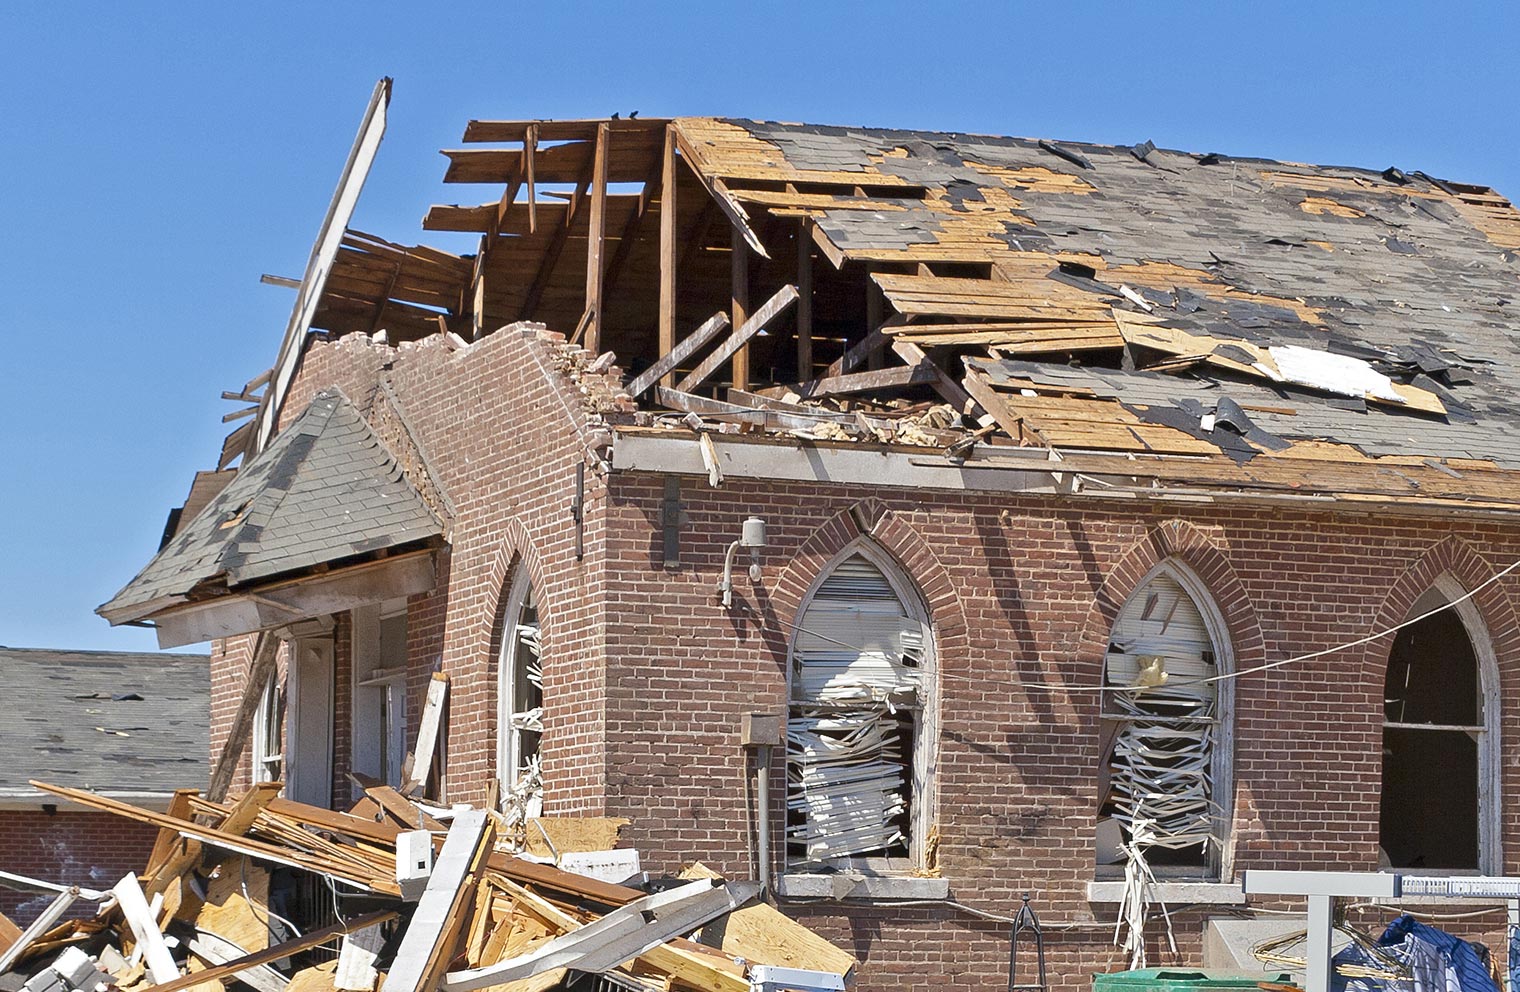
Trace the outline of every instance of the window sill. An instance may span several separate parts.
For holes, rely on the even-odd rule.
[[[779,876],[777,890],[779,895],[789,898],[813,898],[891,901],[896,900],[946,900],[949,896],[949,882],[942,878],[906,876],[885,876],[838,873],[834,874],[790,874]]]
[[[1245,905],[1246,897],[1240,884],[1200,881],[1173,881],[1155,883],[1150,888],[1158,900],[1169,905],[1205,904],[1214,905]],[[1092,903],[1118,904],[1123,899],[1124,883],[1120,881],[1095,881],[1087,883],[1087,900]]]

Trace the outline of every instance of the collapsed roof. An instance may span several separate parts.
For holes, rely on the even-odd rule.
[[[616,377],[586,403],[620,437],[720,430],[746,440],[942,449],[952,461],[1009,457],[1061,462],[1069,491],[1092,479],[1107,492],[1285,492],[1317,498],[1512,510],[1519,459],[1514,302],[1520,281],[1520,212],[1493,190],[1411,172],[1307,165],[1222,155],[989,136],[703,118],[469,122],[462,148],[447,150],[446,183],[492,187],[485,202],[431,207],[425,229],[479,234],[475,255],[407,246],[332,225],[348,215],[331,212],[317,244],[331,248],[332,265],[308,268],[276,367],[225,398],[257,404],[228,418],[255,415],[227,439],[219,469],[264,449],[306,334],[363,334],[392,343],[446,334],[457,347],[515,322],[539,322],[562,333],[581,358],[563,364],[587,396],[583,374]],[[352,207],[390,90],[381,81],[334,201]]]
[[[1299,487],[1329,459],[1385,469],[1370,483],[1333,482],[1329,489],[1506,503],[1508,485],[1487,474],[1520,468],[1512,328],[1520,265],[1520,213],[1493,190],[1400,171],[1314,166],[1218,155],[986,136],[681,117],[673,120],[470,121],[463,148],[447,151],[446,182],[500,187],[488,203],[430,208],[426,229],[481,234],[478,255],[458,257],[350,233],[313,327],[335,333],[386,330],[392,341],[448,331],[475,338],[516,320],[542,321],[595,352],[612,349],[629,374],[624,399],[750,430],[874,444],[1037,448],[1057,458],[1118,453],[1135,464],[1190,462],[1237,485]],[[610,408],[607,419],[628,429],[661,421]]]

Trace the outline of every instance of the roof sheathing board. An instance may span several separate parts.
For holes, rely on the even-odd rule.
[[[1347,411],[1310,392],[1299,401],[1330,412],[1293,421],[1372,454],[1474,458],[1514,467],[1520,419],[1510,400],[1520,382],[1513,358],[1513,307],[1520,267],[1507,241],[1520,229],[1520,214],[1493,191],[1397,173],[1070,143],[1058,145],[1026,139],[726,120],[677,120],[695,167],[744,196],[746,188],[769,191],[750,200],[751,208],[811,217],[839,260],[918,262],[920,277],[877,275],[892,304],[915,320],[890,331],[930,348],[940,331],[949,343],[996,345],[998,333],[1024,320],[1045,330],[1016,336],[1028,354],[1042,340],[1079,353],[1084,335],[1111,347],[1112,327],[1100,314],[1105,307],[1203,338],[1343,356],[1397,375],[1386,403],[1427,410],[1433,417]],[[947,261],[986,261],[994,278],[980,294],[923,268]],[[1090,278],[1053,281],[1063,260]],[[1260,384],[1274,396],[1273,368]],[[1236,368],[1248,378],[1257,372],[1244,362]]]

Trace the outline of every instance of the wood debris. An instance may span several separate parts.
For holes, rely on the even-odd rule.
[[[148,811],[90,793],[38,782],[34,786],[84,806],[160,827],[160,840],[143,876],[125,876],[109,893],[88,893],[102,901],[94,919],[58,922],[81,892],[67,889],[30,927],[15,931],[0,963],[35,992],[99,992],[111,985],[126,992],[236,992],[459,992],[488,987],[509,992],[556,989],[581,972],[602,975],[609,987],[696,992],[748,992],[750,965],[807,967],[839,977],[852,975],[856,960],[762,904],[751,906],[760,889],[752,883],[728,883],[704,873],[641,890],[562,870],[551,860],[613,847],[625,820],[560,818],[528,821],[529,850],[519,857],[498,843],[499,814],[462,805],[446,811],[418,805],[394,790],[374,788],[349,812],[332,811],[276,797],[281,783],[262,783],[233,802],[218,803],[183,790],[168,814]],[[419,822],[431,828],[419,834],[437,852],[419,899],[408,902],[398,884],[398,848]],[[731,925],[735,935],[723,951],[688,939],[704,928],[716,933]],[[761,937],[765,931],[784,935],[772,951]]]

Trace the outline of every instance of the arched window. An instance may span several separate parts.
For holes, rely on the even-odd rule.
[[[864,858],[887,870],[907,870],[922,864],[927,830],[932,822],[930,779],[933,765],[933,642],[927,613],[915,590],[883,553],[863,542],[849,549],[820,579],[805,602],[791,649],[787,835],[789,863],[802,867]]]
[[[1168,560],[1153,570],[1121,608],[1114,625],[1105,662],[1103,699],[1097,864],[1115,866],[1127,859],[1122,847],[1138,852],[1158,876],[1218,878],[1229,819],[1231,725],[1229,681],[1208,681],[1229,671],[1229,642],[1226,628],[1203,584],[1181,564]]]
[[[498,674],[497,765],[503,808],[515,811],[526,818],[540,815],[542,806],[542,787],[538,748],[543,730],[543,701],[539,619],[535,594],[525,567],[519,566],[510,585],[503,614]]]
[[[1385,865],[1394,869],[1497,870],[1498,831],[1492,821],[1498,808],[1499,774],[1493,746],[1497,736],[1497,669],[1482,618],[1469,599],[1422,619],[1395,634],[1385,675],[1380,845]],[[1420,617],[1462,596],[1461,587],[1445,576],[1412,607],[1409,617]]]

